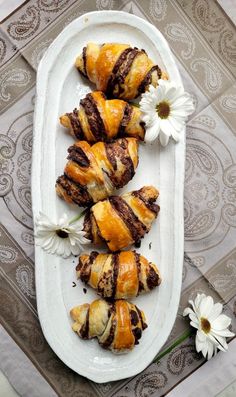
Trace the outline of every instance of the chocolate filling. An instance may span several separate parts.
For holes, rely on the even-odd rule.
[[[112,343],[114,339],[116,326],[116,320],[114,319],[113,318],[109,334],[106,340],[102,343],[100,344],[104,347],[102,348],[109,348],[109,347]]]
[[[158,65],[154,65],[149,71],[144,78],[140,84],[138,88],[138,97],[141,93],[145,92],[146,88],[151,82],[152,77],[152,73],[155,71],[157,71],[158,77],[159,80],[161,76],[161,70]]]
[[[88,158],[84,152],[81,148],[75,145],[71,146],[70,146],[68,150],[69,155],[68,155],[67,159],[71,160],[75,162],[81,167],[88,167],[90,164],[90,162]]]
[[[63,175],[58,177],[56,183],[56,184],[61,186],[66,193],[71,199],[72,201],[80,206],[87,206],[93,204],[93,201],[87,190],[86,186],[83,186],[78,184],[72,180],[65,174]]]
[[[116,76],[122,64],[124,64],[128,54],[132,51],[132,48],[127,48],[121,53],[114,66],[111,74],[108,80],[107,85],[106,91],[107,95],[112,95],[113,90],[116,83]]]
[[[79,261],[76,267],[76,271],[79,271],[83,268],[84,264],[79,257]]]
[[[134,327],[135,326],[138,324],[139,320],[139,318],[137,312],[133,310],[130,311],[131,323]]]
[[[142,330],[146,329],[147,327],[147,325],[143,320],[141,312],[137,306],[135,304],[135,307],[138,313],[142,326]]]
[[[160,209],[159,205],[158,205],[154,203],[156,199],[154,198],[150,198],[147,200],[142,193],[142,189],[141,189],[137,191],[133,191],[132,194],[133,196],[137,197],[141,200],[142,200],[146,207],[155,214],[156,217]]]
[[[142,121],[139,123],[142,129],[143,129],[144,135],[145,136],[146,129],[145,124],[146,123]],[[143,137],[142,140],[144,139]]]
[[[76,138],[80,140],[84,139],[84,135],[83,130],[81,126],[80,121],[78,117],[78,110],[75,108],[72,113],[67,113],[65,114],[69,117],[72,129],[74,134]]]
[[[139,219],[134,213],[127,203],[120,197],[118,196],[113,196],[109,198],[109,200],[112,206],[116,211],[118,214],[122,219],[130,231],[132,238],[134,242],[139,240],[139,239],[143,237],[146,232],[146,227]]]
[[[118,253],[114,253],[113,255],[112,253],[112,267],[113,271],[112,288],[112,296],[110,296],[114,299],[116,294],[117,282],[118,275],[119,271],[119,255]]]
[[[81,338],[86,339],[88,339],[89,333],[89,308],[86,315],[86,320],[82,327],[81,326],[80,334]]]
[[[102,235],[99,227],[98,226],[97,221],[95,217],[91,211],[91,215],[89,216],[93,217],[94,222],[96,225],[96,232],[98,236],[103,242],[107,244],[109,241],[110,240],[106,240]]]
[[[115,171],[117,170],[117,164],[116,159],[117,153],[119,149],[118,141],[117,140],[115,146],[114,143],[105,143],[105,148],[107,157],[112,166]]]
[[[140,279],[141,271],[140,254],[139,255],[136,251],[135,254],[135,259],[137,268],[139,283],[138,293],[136,294],[138,294],[144,290],[144,285],[142,281]]]
[[[91,217],[92,215],[89,210],[85,215],[84,222],[83,232],[84,230],[86,234],[85,237],[91,241],[92,242],[93,242],[92,227]]]
[[[140,328],[136,328],[132,330],[132,332],[135,338],[135,345],[139,344],[138,340],[141,338],[142,334],[142,330]]]
[[[83,282],[87,284],[88,283],[90,278],[92,265],[96,258],[99,254],[98,252],[94,251],[93,250],[90,254],[88,262],[87,261],[86,266],[84,266],[82,271],[81,274],[80,278]]]
[[[115,172],[112,172],[108,175],[111,180],[115,188],[120,188],[126,185],[133,177],[135,173],[134,166],[128,150],[128,142],[125,138],[112,143],[105,143],[105,146],[107,157],[113,168]],[[125,166],[122,174],[117,172],[117,159]]]
[[[80,101],[80,105],[83,106],[85,112],[87,117],[90,128],[91,131],[97,141],[106,140],[107,137],[106,132],[105,126],[97,106],[96,102],[91,94],[87,94],[85,98]]]
[[[133,107],[129,104],[127,103],[124,109],[123,117],[121,121],[118,133],[119,136],[124,136],[126,127],[130,121],[132,116]]]
[[[84,73],[85,77],[88,77],[86,67],[86,60],[87,46],[85,47],[83,47],[82,53],[83,63],[84,69]]]
[[[155,271],[150,265],[147,271],[147,285],[150,290],[151,290],[155,287],[159,285],[159,276]]]
[[[115,96],[119,96],[123,91],[123,87],[122,86],[124,83],[126,77],[130,71],[130,70],[132,66],[133,62],[137,55],[142,53],[142,49],[141,51],[134,47],[133,49],[129,48],[123,51],[123,52],[118,59],[113,69],[110,79],[108,80],[107,89],[106,91],[108,95],[109,96],[113,95],[115,89],[117,85],[118,87],[118,93],[115,94]]]

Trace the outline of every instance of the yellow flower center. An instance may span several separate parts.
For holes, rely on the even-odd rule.
[[[156,107],[157,112],[159,116],[161,119],[165,119],[168,118],[168,117],[170,113],[170,106],[168,102],[166,101],[162,101],[164,102],[160,102]]]
[[[61,238],[67,238],[68,237],[68,233],[60,229],[58,229],[57,231],[56,229],[56,234]]]
[[[210,332],[211,328],[211,324],[210,323],[206,318],[202,317],[201,316],[200,322],[201,320],[201,328],[206,334]]]

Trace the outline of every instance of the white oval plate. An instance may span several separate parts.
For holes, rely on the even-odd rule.
[[[161,286],[149,294],[138,297],[134,301],[146,314],[148,327],[143,334],[140,344],[127,354],[115,355],[101,348],[95,340],[83,341],[72,331],[69,310],[74,306],[96,299],[96,293],[90,289],[85,295],[82,283],[76,281],[75,270],[76,262],[73,258],[64,259],[46,254],[40,247],[35,247],[36,280],[38,313],[43,332],[50,346],[64,363],[78,373],[96,382],[106,382],[134,376],[150,364],[167,339],[175,320],[180,295],[183,255],[183,197],[185,146],[185,130],[178,145],[171,141],[166,148],[161,148],[157,142],[150,146],[141,144],[139,166],[133,180],[122,190],[127,191],[140,188],[144,185],[151,184],[159,188],[160,192],[159,202],[161,211],[149,234],[145,236],[138,251],[159,266],[163,280]],[[37,99],[35,109],[33,154],[32,187],[33,209],[34,217],[41,211],[53,218],[57,218],[65,211],[72,217],[81,210],[74,206],[69,206],[57,197],[54,186],[57,176],[63,173],[66,160],[68,146],[72,144],[73,140],[58,123],[59,115],[76,107],[84,94],[95,87],[89,85],[88,81],[82,78],[74,67],[74,60],[88,41],[103,43],[108,41],[128,43],[146,50],[150,57],[168,72],[171,80],[182,85],[178,70],[166,40],[156,28],[144,20],[128,13],[113,11],[91,12],[80,17],[67,26],[51,45],[40,63],[37,80]],[[77,285],[72,287],[73,280]]]

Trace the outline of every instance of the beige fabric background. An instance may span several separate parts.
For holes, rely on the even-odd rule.
[[[133,13],[149,21],[158,27],[167,39],[176,58],[186,90],[193,94],[197,111],[192,115],[187,128],[187,150],[185,196],[185,251],[182,296],[176,322],[168,341],[167,346],[187,329],[189,323],[180,316],[189,298],[202,291],[225,303],[225,311],[233,320],[233,329],[236,329],[235,313],[236,309],[235,289],[236,285],[236,251],[235,247],[236,225],[236,152],[235,129],[236,87],[235,83],[236,57],[235,27],[217,3],[212,0],[176,0],[126,1],[104,0],[90,1],[52,0],[32,0],[25,3],[1,24],[0,35],[0,114],[1,122],[0,145],[0,292],[2,305],[0,311],[2,324],[48,382],[60,396],[150,396],[162,396],[205,362],[195,351],[192,338],[184,342],[158,363],[153,363],[140,375],[124,381],[99,385],[89,382],[66,368],[49,348],[43,337],[38,320],[35,300],[33,235],[30,196],[30,176],[32,137],[32,123],[37,65],[46,49],[61,30],[73,19],[86,12],[97,9],[118,9]]]

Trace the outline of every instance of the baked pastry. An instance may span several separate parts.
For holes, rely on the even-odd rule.
[[[79,109],[74,109],[73,112],[67,113],[60,117],[60,122],[64,127],[68,128],[71,135],[78,140],[85,140],[90,142],[103,141],[108,141],[118,137],[127,136],[132,136],[143,141],[145,132],[144,122],[141,121],[141,112],[139,108],[131,105],[124,101],[117,99],[107,100],[104,94],[100,91],[96,91],[86,95],[86,97],[80,101],[80,105]]]
[[[113,196],[105,200],[99,202],[92,206],[85,216],[84,223],[84,230],[86,233],[86,238],[96,244],[104,241],[108,246],[111,251],[117,251],[129,246],[134,243],[136,244],[140,243],[141,238],[150,230],[151,226],[159,211],[159,206],[154,203],[159,194],[158,190],[152,186],[145,186],[139,190],[130,192],[122,195],[123,196]]]
[[[99,299],[94,301],[90,304],[83,304],[74,308],[69,312],[74,322],[71,328],[83,339],[91,339],[97,336],[99,344],[103,347],[116,353],[120,353],[132,350],[135,344],[137,344],[142,335],[142,332],[147,326],[144,313],[138,309],[135,305],[124,300],[117,300],[114,303]]]
[[[134,99],[146,90],[149,84],[157,86],[159,79],[168,79],[167,73],[162,71],[148,56],[144,49],[132,48],[129,44],[107,43],[101,45],[93,43],[88,43],[76,60],[75,65],[81,74],[88,78],[91,82],[95,83],[97,89],[104,92],[109,97],[121,98],[127,100]]]
[[[149,262],[146,258],[134,251],[124,251],[117,253],[108,253],[106,254],[93,251],[90,255],[84,254],[79,257],[79,262],[76,268],[77,277],[96,290],[98,294],[105,298],[119,299],[126,298],[132,298],[142,293],[151,291],[154,288],[160,284],[161,280],[159,272],[155,264]]]
[[[64,174],[57,179],[56,184],[56,191],[60,197],[69,203],[75,203],[81,206],[88,206],[113,194],[114,190],[124,186],[133,178],[138,162],[138,141],[134,138],[122,138],[110,143],[98,142],[91,146],[88,142],[83,141],[79,141],[69,148],[68,162],[65,167]]]

